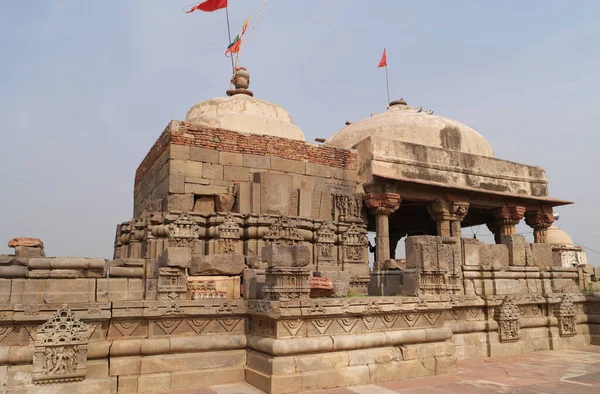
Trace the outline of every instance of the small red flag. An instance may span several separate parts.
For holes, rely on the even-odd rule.
[[[381,59],[378,65],[378,68],[385,67],[387,67],[387,60],[386,53],[386,49],[384,48],[383,54]]]
[[[184,12],[189,13],[198,10],[206,12],[210,12],[227,7],[227,0],[207,0],[195,6],[193,6],[187,11]]]

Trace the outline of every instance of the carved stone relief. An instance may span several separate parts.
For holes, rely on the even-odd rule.
[[[501,343],[517,342],[520,337],[520,322],[519,324],[520,313],[519,309],[512,297],[506,296],[499,308],[496,308],[494,317],[498,324],[499,338]]]
[[[49,320],[37,329],[33,359],[33,381],[37,384],[56,383],[83,380],[86,374],[87,352],[87,345],[90,332],[90,327],[74,316],[70,309],[65,305],[56,312]]]

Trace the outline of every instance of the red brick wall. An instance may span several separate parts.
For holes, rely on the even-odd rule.
[[[155,160],[166,150],[170,143],[180,145],[194,146],[218,151],[247,154],[266,155],[324,165],[336,168],[356,170],[356,154],[347,150],[325,146],[319,146],[301,141],[288,139],[279,137],[240,133],[228,130],[198,126],[185,122],[172,121],[167,127],[150,150],[136,171],[135,183],[137,184],[152,166]]]

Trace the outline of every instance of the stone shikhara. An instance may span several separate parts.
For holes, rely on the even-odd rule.
[[[44,392],[49,386],[70,392],[132,393],[182,389],[245,381],[269,393],[285,393],[455,372],[457,359],[511,355],[539,350],[564,349],[600,342],[600,268],[587,265],[584,251],[554,225],[553,207],[570,203],[548,197],[546,174],[540,168],[497,159],[483,137],[465,125],[407,105],[403,99],[392,102],[387,111],[347,125],[320,145],[308,143],[285,109],[252,97],[247,69],[239,69],[228,96],[194,105],[184,121],[171,121],[135,171],[133,218],[116,226],[113,260],[71,257],[45,257],[44,244],[36,238],[16,238],[9,243],[16,253],[0,256],[0,356],[0,376],[7,376],[8,391]],[[493,245],[462,236],[462,227],[485,225],[495,234]],[[515,232],[521,219],[534,230],[534,244]],[[396,258],[397,244],[405,237],[406,259]],[[367,232],[375,232],[375,244],[371,246]]]

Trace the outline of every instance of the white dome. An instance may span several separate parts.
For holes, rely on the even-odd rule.
[[[351,148],[359,142],[370,136],[377,136],[394,140],[474,154],[483,156],[494,157],[493,151],[487,140],[473,129],[461,123],[454,120],[434,115],[415,108],[408,107],[403,100],[392,102],[386,112],[373,115],[371,117],[354,122],[339,130],[328,139],[325,144],[341,148]]]
[[[573,245],[572,239],[566,232],[562,230],[558,227],[553,224],[547,230],[547,244],[564,245]]]
[[[186,116],[186,121],[198,125],[225,129],[242,133],[268,135],[304,141],[305,137],[301,129],[294,125],[290,114],[283,108],[277,105],[242,94],[236,94],[230,97],[220,97],[205,101],[194,106],[189,110]]]

